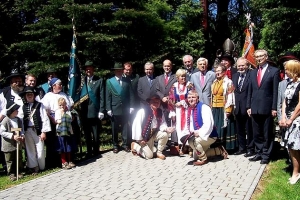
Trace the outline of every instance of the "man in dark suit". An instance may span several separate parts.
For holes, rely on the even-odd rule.
[[[103,79],[93,74],[95,69],[92,61],[86,61],[84,68],[86,73],[86,77],[84,79],[84,83],[83,87],[86,87],[88,92],[88,98],[81,103],[81,110],[80,112],[82,123],[84,133],[87,147],[87,156],[95,155],[99,154],[100,141],[99,136],[100,132],[101,124],[100,120],[102,120],[104,116],[104,88]]]
[[[244,157],[249,157],[254,155],[254,147],[252,127],[251,119],[247,113],[246,103],[247,103],[248,88],[250,81],[249,79],[250,75],[249,64],[246,58],[240,57],[237,61],[237,67],[238,73],[233,74],[232,80],[235,88],[234,95],[235,93],[235,108],[234,112],[236,120],[237,133],[239,145],[239,150],[233,154],[236,155],[245,154]]]
[[[127,62],[123,64],[124,69],[123,70],[123,77],[130,79],[132,87],[134,99],[133,102],[134,102],[133,105],[134,110],[130,115],[130,120],[128,128],[128,135],[127,140],[128,146],[131,145],[132,139],[132,124],[136,114],[140,106],[140,103],[137,91],[139,76],[138,74],[134,74],[133,71],[132,64],[129,62]]]
[[[255,145],[257,149],[257,153],[254,157],[249,159],[251,161],[256,161],[261,160],[260,164],[265,164],[269,163],[270,155],[272,151],[274,139],[273,126],[273,117],[276,117],[277,113],[277,100],[278,90],[279,76],[279,72],[278,68],[271,66],[267,63],[268,55],[266,50],[257,50],[254,54],[258,65],[257,69],[251,71],[250,76],[250,82],[248,94],[247,99],[247,111],[248,115],[252,117],[252,122],[254,141]]]
[[[192,74],[199,71],[199,69],[198,68],[194,68],[193,65],[193,57],[190,55],[185,55],[184,57],[183,55],[183,59],[182,57],[184,68],[185,68],[187,72],[186,79],[188,81],[190,81],[191,77]]]
[[[133,112],[133,102],[134,98],[130,79],[122,77],[123,71],[123,66],[119,63],[115,63],[113,70],[114,70],[115,76],[111,78],[106,81],[106,107],[107,113],[110,117],[111,121],[112,132],[113,146],[113,153],[118,153],[120,149],[119,147],[118,138],[119,127],[121,127],[122,137],[122,146],[125,152],[131,152],[128,143],[128,120],[131,112]]]
[[[138,94],[140,101],[141,106],[148,106],[148,104],[146,100],[147,98],[151,97],[156,94],[156,80],[154,77],[154,67],[153,63],[149,62],[147,62],[144,66],[145,73],[146,75],[140,78],[139,77],[138,86]]]
[[[172,74],[172,69],[173,65],[171,61],[169,60],[165,60],[163,63],[164,74],[160,75],[161,76],[156,77],[157,82],[156,87],[156,91],[157,95],[161,98],[161,108],[163,112],[164,116],[168,126],[172,125],[170,123],[171,121],[169,117],[168,103],[169,97],[169,93],[170,89],[172,86],[177,80],[175,74]]]
[[[232,79],[233,74],[237,73],[237,69],[233,67],[234,63],[235,63],[234,59],[231,55],[225,54],[219,59],[221,60],[221,64],[223,64],[226,68],[227,69],[226,74],[229,79]]]

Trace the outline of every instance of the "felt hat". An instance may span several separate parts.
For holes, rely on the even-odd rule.
[[[88,60],[89,61],[86,61],[83,67],[84,69],[89,66],[92,67],[94,67],[94,65],[92,61]]]
[[[12,101],[8,101],[10,102],[7,102],[6,109],[6,115],[9,117],[14,111],[19,109],[20,105],[19,105]]]
[[[281,64],[282,64],[287,61],[292,60],[298,60],[299,62],[299,59],[291,52],[289,51],[285,53],[285,54],[280,57],[279,58],[278,62]]]
[[[32,94],[37,95],[37,92],[35,88],[30,86],[26,86],[23,91],[23,92],[20,93],[21,96],[25,96],[27,92],[28,93],[34,93]]]
[[[111,69],[116,70],[123,69],[122,64],[117,62],[113,65],[115,66]]]
[[[21,77],[24,81],[25,75],[21,73],[20,74],[19,68],[14,68],[11,70],[11,74],[6,78],[7,83],[8,82],[12,79],[10,78],[17,77]]]
[[[224,59],[228,59],[231,63],[233,66],[235,62],[235,61],[233,57],[232,56],[228,54],[225,54],[221,56],[220,59],[220,60]]]
[[[156,94],[152,96],[146,99],[146,100],[148,103],[152,100],[156,99],[161,100],[159,95]]]

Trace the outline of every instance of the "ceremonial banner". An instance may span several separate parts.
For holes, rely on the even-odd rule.
[[[71,48],[70,57],[69,69],[68,84],[68,93],[74,101],[74,106],[78,105],[86,99],[88,98],[88,93],[86,87],[83,87],[83,85],[84,81],[82,76],[81,75],[80,64],[76,55],[76,46],[77,42],[76,35],[75,27],[73,24],[73,36]]]
[[[255,49],[253,43],[253,23],[251,23],[250,14],[246,14],[246,15],[248,26],[244,31],[246,35],[245,40],[244,47],[243,45],[242,57],[245,57],[249,62],[252,66],[256,68],[256,61],[254,55]]]

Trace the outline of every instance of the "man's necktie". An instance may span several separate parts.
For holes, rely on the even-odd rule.
[[[169,79],[167,75],[165,75],[165,85],[169,84],[168,83],[168,79]]]
[[[241,73],[240,78],[238,84],[238,91],[241,91],[244,79],[244,76],[246,75],[242,74]]]
[[[204,78],[204,74],[202,73],[200,73],[201,78],[200,79],[201,86],[204,87],[205,82]]]
[[[262,67],[259,67],[257,75],[257,81],[259,88],[261,83],[261,77],[262,79],[261,75],[262,77]]]
[[[226,74],[229,79],[233,78],[232,77],[230,68],[229,70],[226,70]]]

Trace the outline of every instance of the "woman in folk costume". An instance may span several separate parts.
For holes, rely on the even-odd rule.
[[[169,101],[170,117],[172,117],[172,123],[176,122],[176,133],[178,134],[172,134],[172,135],[176,136],[171,138],[174,143],[175,141],[175,145],[179,150],[178,143],[181,147],[182,143],[180,140],[183,136],[187,134],[187,122],[186,124],[187,110],[188,106],[186,101],[188,92],[194,88],[193,84],[189,82],[186,81],[186,77],[187,73],[185,69],[178,69],[176,73],[177,82],[175,82],[170,90],[169,95]]]
[[[233,114],[234,104],[235,106],[234,92],[233,94],[234,88],[232,82],[226,75],[226,69],[224,65],[219,64],[216,69],[216,79],[213,83],[211,89],[212,87],[212,104],[211,102],[213,116],[215,125],[217,129],[218,136],[224,146],[228,150],[233,150],[237,148],[237,136],[235,132],[235,122]]]

